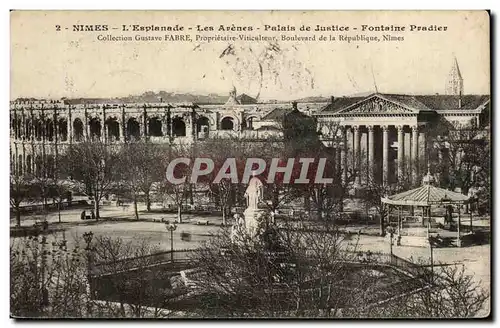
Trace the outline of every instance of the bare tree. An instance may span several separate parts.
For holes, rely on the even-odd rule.
[[[188,165],[176,165],[173,172],[174,177],[177,178],[185,177],[186,181],[179,184],[171,183],[173,182],[165,177],[158,187],[158,192],[162,194],[164,197],[168,197],[177,207],[177,219],[179,223],[182,223],[182,207],[185,203],[187,197],[191,191],[189,181],[192,171],[192,162]],[[164,153],[163,161],[164,167],[168,167],[169,163],[176,158],[187,158],[192,161],[193,155],[192,149],[188,145],[180,144],[175,145],[171,145],[168,151]]]
[[[262,232],[256,239],[245,236],[240,237],[237,242],[231,242],[228,230],[223,231],[197,250],[193,260],[201,272],[192,279],[195,283],[202,316],[252,317],[315,316],[339,316],[341,307],[353,305],[362,300],[358,293],[351,294],[349,289],[340,287],[350,278],[345,266],[346,261],[352,260],[355,245],[351,246],[344,241],[344,235],[329,226],[323,226],[321,230],[313,230],[305,224],[300,229],[285,222],[282,228],[277,229],[270,224],[270,219],[266,218],[261,226]]]
[[[96,288],[96,292],[101,294],[102,301],[94,305],[97,316],[111,317],[160,318],[171,316],[175,312],[168,309],[170,300],[177,295],[172,289],[171,278],[175,273],[158,266],[154,256],[159,252],[158,247],[145,238],[137,241],[126,241],[120,238],[112,238],[105,236],[97,236],[93,244],[93,250],[96,272],[99,276]]]
[[[467,194],[469,189],[481,181],[485,181],[488,186],[490,183],[490,175],[491,146],[487,136],[489,131],[471,124],[463,125],[440,124],[434,132],[433,140],[429,141],[432,146],[430,159],[434,172],[440,172],[441,183],[446,187],[451,189],[460,188],[462,193]]]
[[[16,238],[11,242],[10,253],[11,274],[10,279],[11,294],[10,298],[11,314],[16,317],[44,317],[48,318],[69,317],[86,317],[85,306],[89,300],[86,291],[86,261],[85,254],[78,248],[68,250],[60,240],[51,236],[34,236],[36,237]]]
[[[368,179],[364,193],[362,198],[366,205],[375,208],[380,219],[380,235],[383,236],[385,235],[385,227],[386,223],[385,220],[388,214],[388,209],[387,205],[383,203],[381,199],[388,196],[393,193],[395,189],[389,185],[378,181],[371,176]]]
[[[139,215],[137,205],[139,194],[144,194],[147,211],[151,211],[151,194],[155,182],[161,181],[165,171],[162,160],[162,149],[157,145],[149,142],[139,141],[125,144],[119,153],[120,165],[123,170],[123,174],[119,184],[132,195],[136,219],[139,219]]]
[[[489,297],[489,293],[483,289],[473,276],[465,274],[464,265],[455,265],[437,264],[438,271],[435,275],[429,274],[422,276],[424,288],[415,293],[406,294],[399,298],[394,302],[371,308],[358,314],[361,318],[368,316],[372,317],[407,318],[434,318],[445,319],[472,318],[481,316],[485,317],[488,313]]]
[[[100,208],[100,201],[107,195],[116,183],[121,168],[119,162],[116,152],[105,144],[99,141],[93,142],[85,142],[73,145],[69,150],[62,161],[67,167],[70,175],[74,182],[74,188],[92,198],[94,205],[96,220],[100,218],[99,210]]]
[[[36,195],[35,194],[30,179],[24,175],[11,174],[10,179],[10,204],[15,213],[16,221],[16,226],[21,226],[21,206],[23,202],[30,202],[34,200]]]

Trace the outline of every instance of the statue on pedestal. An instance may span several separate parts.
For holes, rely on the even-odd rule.
[[[235,219],[235,223],[232,228],[231,235],[231,240],[235,242],[242,239],[242,237],[248,237],[253,240],[260,232],[262,218],[265,214],[265,210],[259,208],[259,203],[263,198],[263,184],[257,177],[252,177],[249,182],[245,195],[247,202],[247,209],[244,211],[243,216],[240,214],[235,214],[234,219]]]
[[[252,238],[256,236],[259,232],[260,225],[262,216],[263,216],[265,211],[263,209],[259,209],[259,203],[263,198],[263,183],[257,177],[252,177],[249,182],[248,186],[245,193],[245,196],[247,200],[247,208],[244,212],[245,221],[247,234]]]

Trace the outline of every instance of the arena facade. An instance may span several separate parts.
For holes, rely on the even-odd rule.
[[[10,105],[11,141],[10,154],[12,174],[40,173],[40,166],[55,167],[58,156],[73,144],[85,141],[99,141],[109,144],[117,144],[142,140],[158,143],[191,143],[208,138],[230,136],[265,142],[269,137],[282,135],[282,117],[295,110],[315,118],[319,135],[325,146],[332,148],[337,162],[344,167],[344,174],[351,167],[363,173],[356,177],[356,184],[364,184],[372,178],[387,183],[394,183],[409,173],[414,182],[419,181],[426,168],[427,157],[431,149],[437,149],[439,155],[447,151],[447,142],[436,142],[438,125],[469,126],[489,129],[490,107],[490,95],[469,95],[464,93],[464,84],[456,58],[445,81],[445,94],[423,95],[413,95],[376,93],[355,97],[333,97],[327,102],[259,103],[253,98],[244,94],[238,96],[234,88],[225,104],[167,103],[160,100],[155,103],[128,103],[74,104],[66,100],[32,100],[13,101]]]

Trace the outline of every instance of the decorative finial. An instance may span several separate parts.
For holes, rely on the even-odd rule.
[[[434,176],[431,174],[430,169],[430,163],[428,163],[427,168],[427,174],[423,177],[422,184],[425,185],[430,185],[434,184],[435,180]]]

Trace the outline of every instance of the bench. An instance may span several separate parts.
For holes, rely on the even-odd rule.
[[[210,224],[209,220],[197,220],[196,223],[196,225],[208,225]]]

